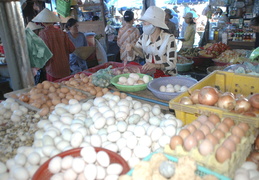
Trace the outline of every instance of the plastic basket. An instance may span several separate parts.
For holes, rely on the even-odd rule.
[[[176,65],[177,67],[177,71],[181,71],[179,72],[185,71],[189,71],[191,68],[194,62],[193,61],[190,63],[181,64],[177,63]]]
[[[56,7],[58,14],[59,14],[63,16],[64,17],[66,17],[70,15],[70,12],[71,0],[57,0],[57,9]]]
[[[205,86],[211,86],[215,87],[223,92],[232,92],[235,94],[242,94],[248,96],[259,92],[259,77],[249,75],[237,74],[229,72],[221,71],[217,70],[207,76],[189,89],[192,93],[195,89],[200,89]],[[189,96],[188,91],[179,95],[173,99],[169,103],[169,108],[175,110],[176,117],[181,120],[182,120],[184,124],[188,124],[195,120],[199,114],[209,115],[212,114],[217,114],[220,118],[229,117],[237,121],[246,122],[252,126],[258,128],[259,126],[259,117],[251,117],[229,112],[229,111],[213,106],[208,106],[199,104],[193,105],[184,105],[179,103],[181,98],[185,96]]]
[[[43,180],[50,179],[52,175],[52,173],[48,170],[48,166],[50,162],[54,157],[59,156],[63,158],[63,157],[71,155],[71,156],[76,157],[80,156],[80,152],[82,148],[74,148],[76,149],[69,150],[61,153],[53,157],[40,166],[38,170],[35,173],[32,178],[32,180]],[[126,174],[130,169],[126,161],[119,155],[118,154],[107,149],[102,148],[98,147],[94,147],[96,151],[96,152],[103,151],[104,151],[109,155],[110,159],[110,163],[118,163],[122,165],[123,169],[123,170],[120,175]]]
[[[197,170],[195,171],[196,175],[200,176],[201,177],[205,176],[206,175],[213,175],[219,179],[220,180],[229,180],[231,179],[227,177],[216,172],[212,171],[209,169],[205,167],[198,165],[197,166]],[[167,158],[169,160],[176,163],[178,162],[178,158],[164,153],[164,154]],[[154,154],[156,154],[156,152],[152,153],[143,159],[143,161],[149,161]],[[132,176],[132,174],[134,170],[135,169],[131,169],[127,174],[127,175]]]
[[[126,73],[128,74],[124,74],[118,75],[116,76],[111,79],[111,83],[118,89],[122,91],[131,92],[141,91],[146,89],[147,88],[147,84],[133,85],[132,86],[128,85],[123,85],[117,84],[118,81],[120,77],[126,77],[128,78],[130,73]],[[136,73],[141,77],[143,77],[145,74]],[[150,75],[149,78],[150,82],[153,79]]]
[[[168,92],[162,92],[159,90],[162,85],[166,86],[167,84],[171,84],[175,85],[177,84],[181,86],[185,85],[186,86],[189,88],[190,87],[196,83],[198,82],[198,81],[192,78],[188,77],[174,76],[170,76],[172,77],[161,77],[153,80],[149,82],[147,86],[150,91],[158,98],[163,100],[167,100],[168,101],[176,97],[177,96],[183,92],[174,92],[176,93]]]

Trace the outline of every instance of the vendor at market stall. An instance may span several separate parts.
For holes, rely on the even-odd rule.
[[[130,52],[132,48],[142,57],[146,59],[146,64],[144,64],[142,69],[145,70],[156,69],[154,76],[156,78],[165,76],[176,75],[177,73],[176,65],[177,59],[177,49],[174,35],[165,32],[164,29],[169,29],[165,23],[165,12],[161,8],[154,6],[150,6],[146,11],[142,17],[139,19],[143,21],[143,33],[140,37],[136,44],[132,46],[129,43],[126,50]],[[132,57],[131,53],[128,53],[129,56]]]

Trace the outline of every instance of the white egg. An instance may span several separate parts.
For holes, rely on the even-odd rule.
[[[115,113],[111,110],[106,111],[103,115],[103,117],[107,119],[111,117],[114,117],[115,115]]]
[[[128,114],[122,111],[119,111],[119,112],[115,114],[115,119],[118,121],[123,121],[127,119],[128,115]]]
[[[83,147],[81,151],[80,150],[80,154],[83,158],[85,162],[91,164],[95,162],[97,157],[97,154],[94,148],[90,146],[86,146],[88,147]]]
[[[116,120],[115,119],[114,117],[110,117],[106,119],[106,123],[108,126],[109,128],[110,125],[114,125]]]
[[[62,158],[61,164],[61,168],[65,170],[70,169],[72,166],[73,161],[74,157],[70,155],[68,156],[64,156],[66,157]]]
[[[122,76],[123,77],[120,77],[118,82],[125,83],[127,82],[127,78]]]
[[[169,125],[165,127],[164,128],[164,132],[167,136],[171,137],[175,135],[176,135],[176,127],[173,125]]]
[[[18,167],[14,169],[13,174],[13,175],[16,180],[20,180],[29,179],[30,176],[29,173],[26,168],[22,167]]]
[[[107,167],[106,171],[108,175],[119,175],[123,170],[123,168],[121,164],[117,163],[113,163],[111,164]]]
[[[173,86],[175,87],[174,88],[175,92],[179,92],[181,90],[181,86],[178,84],[177,84]]]
[[[167,83],[166,88],[172,88],[175,87],[171,84],[168,84]]]
[[[151,153],[151,149],[149,147],[140,145],[137,145],[134,149],[133,151],[136,156],[137,157],[141,159],[147,156]]]
[[[92,136],[91,134],[91,140],[90,141],[92,146],[97,147],[101,147],[102,141],[101,136],[97,134],[93,134]]]
[[[31,165],[33,166],[29,166],[26,168],[29,173],[30,177],[32,177],[38,169],[40,167],[36,165]],[[0,177],[0,179],[1,179],[1,178]]]
[[[111,142],[115,142],[121,137],[121,133],[118,131],[115,131],[111,132],[109,135],[108,133],[107,139]]]
[[[108,154],[104,151],[99,151],[98,153],[97,151],[97,155],[96,158],[97,156],[97,161],[100,165],[104,167],[108,167],[110,163],[110,158]]]
[[[70,145],[69,141],[68,141],[62,140],[64,141],[61,141],[56,145],[57,149],[61,151],[68,146],[70,146]],[[54,148],[53,150],[55,150]],[[51,152],[52,154],[52,151]]]
[[[112,143],[107,143],[107,145],[103,146],[106,150],[107,149],[116,153],[118,150],[118,146],[116,144]]]
[[[137,124],[140,120],[141,118],[139,114],[132,114],[128,119],[128,123],[131,124]]]
[[[170,87],[166,89],[166,92],[175,92],[174,88],[172,87]]]
[[[27,158],[24,154],[20,153],[21,154],[17,154],[14,158],[15,162],[17,165],[21,165],[21,166],[25,165],[26,161],[27,163]]]
[[[138,142],[138,140],[136,136],[134,135],[130,136],[127,138],[127,147],[131,148],[129,149],[134,149]]]
[[[143,135],[145,136],[141,136],[138,142],[139,145],[149,147],[151,146],[152,142],[151,138],[147,135]]]
[[[127,161],[132,157],[132,150],[130,148],[126,147],[125,147],[121,149],[120,154],[123,158],[124,159]]]
[[[162,92],[166,92],[166,88],[163,84],[162,86],[160,86],[159,90]]]
[[[106,122],[106,118],[102,116],[100,117],[94,121],[94,127],[97,129],[101,129],[105,126]]]
[[[64,179],[63,174],[64,173],[56,173],[58,174],[53,174],[55,175],[51,176],[50,180],[63,180]]]
[[[85,160],[84,162],[83,158],[79,157],[77,157],[73,159],[72,166],[73,171],[79,174],[80,173],[84,171],[85,165]]]
[[[58,156],[57,156],[52,159],[51,160],[49,163],[48,168],[51,173],[56,174],[54,173],[59,173],[61,170],[61,164],[62,158]]]
[[[70,143],[73,148],[75,148],[79,147],[83,140],[83,137],[81,133],[79,132],[75,132],[71,137]]]
[[[68,169],[64,171],[63,174],[63,179],[66,180],[73,180],[77,178],[77,173],[72,169]]]
[[[119,121],[117,124],[118,131],[121,132],[121,133],[126,131],[127,127],[127,123],[124,121]]]
[[[134,134],[136,137],[143,137],[141,136],[145,135],[146,132],[144,127],[139,125],[137,125],[136,127],[135,125]]]
[[[158,142],[161,147],[165,147],[165,145],[170,144],[171,137],[170,139],[170,137],[166,135],[162,135],[159,139]]]
[[[156,107],[153,107],[152,109],[152,113],[156,116],[160,114],[161,112],[160,106]]]
[[[97,166],[97,174],[96,179],[104,179],[106,176],[106,169],[101,166],[97,165],[96,168]]]
[[[253,162],[247,161],[248,162],[244,162],[241,167],[242,168],[249,170],[256,170],[257,169],[257,165]]]
[[[140,161],[141,160],[137,157],[131,157],[128,161],[128,166],[129,164],[130,168],[134,168]]]
[[[182,86],[180,90],[182,92],[184,92],[188,90],[188,87],[186,86]]]
[[[40,155],[36,152],[33,152],[29,154],[28,158],[28,162],[32,165],[36,165],[40,163],[40,159],[41,159]]]
[[[116,144],[117,144],[119,150],[124,149],[122,148],[126,147],[127,141],[125,138],[121,137],[121,138],[117,140]]]
[[[133,135],[133,132],[131,131],[127,131],[129,130],[125,131],[122,135],[123,138],[127,139],[128,137]]]
[[[7,170],[7,168],[5,164],[1,162],[0,163],[0,174],[5,173]]]
[[[96,165],[92,164],[87,164],[84,170],[84,175],[87,180],[94,180],[96,178],[97,174],[97,169]]]
[[[163,132],[162,128],[158,127],[157,127],[152,131],[151,136],[151,138],[153,142],[156,141],[162,136]]]
[[[148,83],[150,80],[148,75],[144,75],[143,77],[143,81],[146,83]]]
[[[255,170],[249,170],[249,178],[251,179],[257,177],[259,177],[259,171]]]
[[[129,77],[127,80],[127,85],[131,85],[129,86],[134,85],[135,81],[135,79]]]
[[[135,110],[134,113],[135,114],[137,114],[141,117],[143,117],[145,113],[145,111],[141,108],[139,108]]]

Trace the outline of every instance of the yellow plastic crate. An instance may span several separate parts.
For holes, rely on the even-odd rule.
[[[219,71],[215,71],[209,75],[196,84],[189,88],[191,93],[196,89],[200,89],[205,86],[212,86],[218,89],[223,92],[231,92],[235,94],[242,94],[246,96],[253,95],[251,94],[259,93],[259,77],[250,75],[236,74],[231,72]],[[254,127],[259,128],[259,117],[251,117],[229,112],[230,111],[213,106],[199,105],[201,104],[191,105],[184,105],[179,103],[181,98],[185,96],[189,96],[188,92],[184,92],[173,99],[169,101],[169,108],[175,110],[176,117],[181,120],[182,120],[184,124],[188,124],[195,120],[200,114],[208,115],[213,114],[217,114],[221,118],[229,117],[237,121],[247,122]]]

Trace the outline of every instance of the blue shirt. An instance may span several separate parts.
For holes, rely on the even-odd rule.
[[[71,56],[70,57],[69,61],[70,65],[70,70],[73,72],[70,74],[75,74],[82,71],[86,69],[88,69],[86,60],[84,60],[78,57],[73,53],[69,55]],[[69,38],[72,42],[76,48],[84,46],[87,46],[87,43],[86,38],[83,33],[79,32],[77,37],[75,38],[72,36],[71,32],[66,33],[68,34]]]

